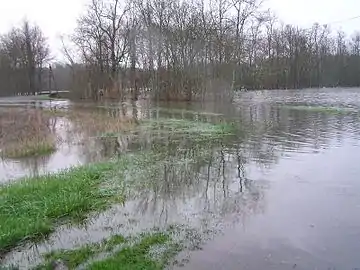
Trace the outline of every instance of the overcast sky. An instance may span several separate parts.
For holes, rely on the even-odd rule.
[[[21,20],[25,18],[37,23],[48,37],[53,53],[57,57],[61,55],[59,37],[62,34],[68,34],[76,27],[76,19],[83,10],[88,0],[0,0],[0,33],[3,33],[14,25],[18,25]],[[332,29],[337,29],[341,28],[349,34],[360,28],[360,18],[352,20],[343,21],[353,17],[360,16],[360,0],[266,0],[264,7],[269,7],[277,14],[280,19],[286,23],[294,24],[305,27],[310,27],[315,21],[323,24],[331,22],[342,21],[337,23],[331,24]]]

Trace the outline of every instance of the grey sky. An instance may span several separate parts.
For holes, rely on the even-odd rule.
[[[36,23],[41,27],[48,38],[54,55],[58,57],[61,55],[61,44],[59,40],[59,35],[71,33],[76,24],[76,19],[83,10],[84,6],[89,0],[0,0],[0,33],[7,31],[11,26],[16,25],[24,18]],[[337,21],[342,21],[331,25],[332,29],[337,29],[341,28],[349,34],[358,29],[360,30],[360,18],[358,19],[343,21],[356,16],[360,16],[360,0],[266,0],[264,7],[269,7],[277,14],[280,19],[286,23],[294,24],[305,27],[310,27],[314,22],[318,22],[322,24]]]

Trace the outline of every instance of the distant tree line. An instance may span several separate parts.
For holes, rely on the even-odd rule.
[[[0,37],[0,91],[1,95],[9,95],[20,92],[29,92],[34,93],[42,88],[42,77],[41,77],[45,63],[49,60],[49,47],[41,30],[38,26],[31,26],[26,20],[20,28],[14,28]]]
[[[57,88],[64,87],[71,89],[77,98],[96,98],[99,89],[103,89],[109,97],[121,97],[130,96],[135,99],[145,93],[158,100],[187,100],[224,97],[230,97],[233,90],[243,87],[250,89],[266,89],[341,86],[360,86],[360,32],[348,37],[341,31],[333,33],[329,26],[316,24],[307,29],[281,23],[269,10],[263,10],[262,0],[194,0],[190,1],[170,0],[137,0],[125,2],[117,0],[92,0],[86,8],[86,13],[78,19],[78,24],[68,41],[63,40],[63,50],[67,65],[56,65],[53,70]],[[22,92],[32,92],[48,88],[47,78],[48,69],[46,64],[50,59],[49,47],[40,29],[25,22],[21,28],[14,28],[0,38],[0,95]]]

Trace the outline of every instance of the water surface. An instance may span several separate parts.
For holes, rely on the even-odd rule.
[[[360,155],[359,141],[360,129],[360,89],[309,89],[303,90],[258,91],[239,94],[232,104],[211,103],[143,105],[129,106],[125,113],[140,118],[183,118],[213,122],[234,121],[238,128],[237,136],[198,143],[195,136],[176,138],[170,134],[164,137],[161,128],[126,138],[124,152],[158,146],[158,151],[168,156],[168,161],[156,169],[156,177],[139,177],[139,184],[134,186],[124,206],[115,206],[105,212],[90,219],[86,226],[70,227],[61,227],[45,242],[35,246],[28,245],[8,255],[5,262],[16,262],[24,269],[40,260],[42,253],[55,249],[72,248],[85,243],[98,241],[114,233],[128,234],[155,227],[164,228],[174,224],[183,225],[195,229],[194,244],[178,256],[178,263],[173,267],[184,269],[340,269],[360,269],[360,169],[359,165]],[[58,152],[44,160],[31,163],[26,172],[16,163],[9,175],[27,173],[41,162],[43,171],[53,171],[65,166],[97,160],[114,154],[106,143],[92,142],[91,147],[85,144],[62,146]],[[120,110],[118,104],[105,104],[110,113]],[[62,125],[68,125],[65,119],[59,119],[58,133],[63,132]]]

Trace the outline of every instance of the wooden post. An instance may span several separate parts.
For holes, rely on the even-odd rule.
[[[48,77],[49,91],[50,96],[52,94],[51,89],[51,85],[52,87],[51,83],[52,75],[52,69],[50,63],[49,66],[49,76]]]

